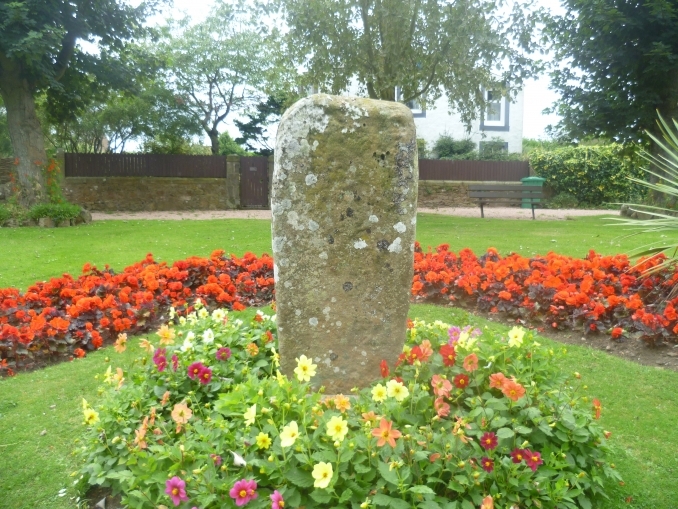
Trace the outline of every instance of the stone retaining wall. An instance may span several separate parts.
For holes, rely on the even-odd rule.
[[[66,199],[91,211],[160,211],[183,210],[224,210],[238,208],[239,200],[235,200],[229,186],[229,179],[217,178],[164,178],[142,177],[110,177],[106,178],[88,177],[70,177],[63,180],[63,194]]]
[[[468,189],[468,184],[512,184],[521,185],[521,182],[494,182],[446,181],[420,180],[418,192],[418,207],[423,208],[464,207],[478,207],[477,200],[469,198]],[[509,202],[505,203],[498,201],[493,205],[510,206],[518,206],[513,202]]]

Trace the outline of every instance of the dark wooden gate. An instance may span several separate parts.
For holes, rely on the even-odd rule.
[[[240,162],[240,192],[241,206],[251,208],[268,208],[268,157],[241,157]]]

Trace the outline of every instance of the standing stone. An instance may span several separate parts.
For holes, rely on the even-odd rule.
[[[312,380],[316,386],[325,386],[327,394],[347,393],[351,388],[364,386],[380,376],[379,364],[384,358],[392,366],[401,352],[406,336],[406,324],[413,270],[418,174],[416,135],[412,114],[407,107],[398,103],[320,94],[308,97],[296,103],[285,113],[278,128],[272,184],[272,229],[280,358],[283,372],[292,377],[298,356],[304,354],[318,364],[317,376]]]

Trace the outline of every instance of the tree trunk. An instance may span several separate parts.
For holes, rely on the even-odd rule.
[[[212,155],[219,155],[219,134],[217,130],[213,129],[207,132],[211,142],[211,147]]]
[[[46,154],[42,129],[36,113],[33,91],[27,80],[21,77],[19,67],[4,58],[0,66],[0,91],[6,108],[9,133],[16,162],[17,183],[19,190],[19,203],[24,206],[29,207],[46,199],[46,191],[43,170],[46,160]]]

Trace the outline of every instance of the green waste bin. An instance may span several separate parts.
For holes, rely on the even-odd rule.
[[[540,177],[530,176],[531,177],[526,177],[521,180],[523,186],[535,186],[542,187],[546,179]],[[539,199],[533,200],[523,198],[521,208],[531,208],[531,202],[539,203],[540,201]]]

